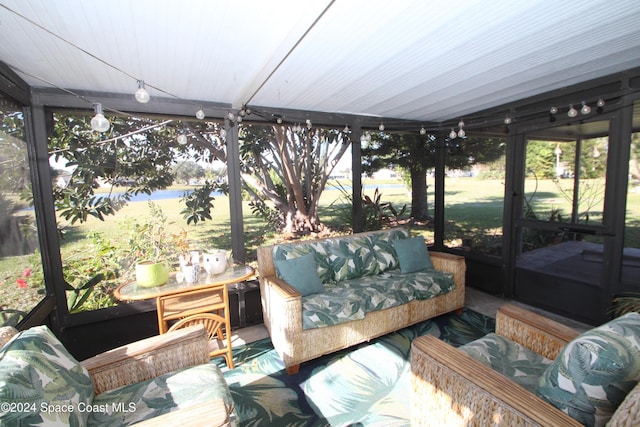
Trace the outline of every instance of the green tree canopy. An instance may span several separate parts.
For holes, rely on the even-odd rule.
[[[408,173],[411,183],[411,217],[417,221],[429,220],[428,209],[426,176],[428,171],[435,167],[436,155],[436,150],[446,150],[446,166],[450,169],[466,169],[477,163],[490,163],[504,154],[503,140],[490,138],[440,139],[433,135],[423,135],[415,133],[379,133],[371,134],[371,140],[362,147],[363,167],[366,172],[373,172],[383,167],[398,167]]]
[[[71,175],[67,187],[54,187],[57,208],[61,216],[73,222],[85,221],[89,215],[101,219],[113,213],[134,195],[166,188],[176,181],[187,182],[191,179],[205,177],[206,171],[200,166],[201,161],[228,160],[220,122],[163,120],[148,118],[110,117],[111,127],[105,135],[90,131],[90,116],[55,114],[53,131],[49,141],[49,153],[58,160],[64,159]],[[332,169],[349,146],[349,139],[341,131],[307,128],[297,131],[288,126],[235,125],[239,127],[243,187],[252,197],[255,212],[269,215],[280,228],[292,233],[318,231],[323,227],[318,217],[318,202]],[[195,191],[183,200],[186,205],[183,214],[189,223],[210,219],[212,181],[206,181],[203,191]],[[96,195],[94,191],[97,183],[124,188],[120,194]],[[186,144],[177,143],[178,135],[186,135]]]

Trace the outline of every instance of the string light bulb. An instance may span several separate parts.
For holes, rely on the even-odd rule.
[[[140,103],[148,103],[150,99],[150,96],[145,87],[144,81],[142,80],[138,80],[138,88],[136,92],[135,93],[135,99]]]
[[[582,104],[581,110],[580,111],[582,115],[587,115],[591,113],[591,107],[583,101]]]
[[[511,124],[512,122],[512,118],[508,115],[507,114],[504,120],[504,124],[507,125]]]
[[[568,106],[570,107],[567,113],[568,117],[569,117],[573,118],[577,116],[578,112],[573,106],[573,105]]]
[[[186,145],[188,142],[188,140],[186,136],[187,135],[181,134],[177,137],[177,142],[181,145]]]
[[[450,133],[449,134],[450,139],[455,139],[457,136],[457,134],[453,128],[452,128]]]
[[[457,136],[461,138],[462,138],[466,136],[466,133],[463,128],[464,128],[465,124],[462,117],[458,123],[458,125],[459,131],[458,129]],[[453,133],[453,128],[452,131]],[[450,135],[451,137],[451,134]],[[454,137],[455,139],[455,136]]]
[[[380,123],[379,128],[378,126],[379,131],[384,131],[385,129],[385,125],[382,123]]]
[[[196,113],[196,115],[195,115],[197,119],[202,120],[205,118],[205,114],[201,106],[200,108]]]
[[[104,116],[101,103],[94,104],[95,116],[91,120],[91,127],[94,131],[101,132],[106,132],[110,127],[110,123],[108,119]]]
[[[420,132],[421,135],[425,135],[426,133],[426,129],[423,127],[421,127]]]
[[[604,99],[600,98],[597,102],[597,110],[596,108],[597,113],[601,113],[603,112],[603,108],[605,104],[605,103]]]

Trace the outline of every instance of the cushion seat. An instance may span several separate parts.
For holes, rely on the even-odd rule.
[[[515,342],[494,333],[490,333],[483,337],[457,348],[480,362],[517,383],[531,392],[535,393],[539,379],[553,361],[542,356]]]
[[[227,386],[219,369],[212,364],[191,367],[175,373],[168,373],[152,379],[111,390],[95,396],[91,407],[96,409],[90,412],[87,425],[128,425],[159,416],[164,414],[195,405],[221,399],[227,408],[233,406]]]
[[[228,426],[235,415],[233,402],[228,387],[217,365],[209,363],[206,329],[199,325],[142,340],[95,356],[80,363],[68,352],[54,334],[45,326],[36,326],[16,334],[0,349],[0,425],[86,426],[97,425],[120,426],[143,422],[147,425],[172,425],[171,420],[190,420],[189,425]]]
[[[380,274],[364,276],[354,279],[345,280],[337,284],[326,284],[324,292],[302,297],[302,306],[303,328],[308,329],[329,326],[364,318],[366,313],[398,306],[409,302],[415,299],[421,300],[433,298],[451,291],[455,286],[452,273],[438,270],[426,270],[403,274],[398,268]]]

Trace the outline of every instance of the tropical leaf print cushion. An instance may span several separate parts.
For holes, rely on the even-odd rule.
[[[323,293],[310,295],[302,298],[302,305],[303,329],[308,329],[335,325],[353,320],[363,319],[368,312],[385,309],[407,303],[415,299],[429,299],[448,292],[455,287],[452,273],[433,270],[406,274],[401,274],[399,269],[372,276],[365,276],[356,279],[346,280],[338,284],[326,286]]]
[[[333,279],[333,274],[331,265],[329,259],[329,255],[323,242],[316,242],[312,241],[307,243],[296,243],[276,245],[273,250],[273,260],[287,260],[300,257],[312,253],[317,267],[318,276],[323,284],[330,283]]]
[[[630,313],[586,332],[575,339],[566,346],[540,379],[537,391],[539,395],[586,426],[604,426],[628,393],[640,379],[640,313]]]
[[[394,269],[399,268],[399,261],[392,243],[393,240],[398,239],[403,239],[408,237],[408,232],[404,229],[394,229],[383,232],[370,234],[368,237],[372,250],[377,260],[379,273]]]
[[[351,237],[342,239],[343,238],[330,239],[325,242],[333,274],[333,279],[336,283],[351,279],[378,273],[378,264],[373,251],[366,237]]]
[[[15,425],[78,426],[86,424],[88,412],[80,410],[79,403],[92,403],[94,387],[87,370],[71,356],[51,331],[45,326],[36,326],[18,334],[0,352],[0,425]]]
[[[95,397],[93,404],[96,409],[107,408],[107,411],[96,410],[92,412],[89,418],[89,425],[96,425],[125,426],[197,404],[222,399],[228,411],[233,412],[233,402],[227,385],[221,372],[215,364],[204,364],[195,366],[175,372],[165,374],[149,380],[129,385],[105,392]]]
[[[540,377],[553,361],[544,357],[515,342],[494,333],[490,333],[481,338],[459,347],[459,350],[464,352],[480,362],[512,380],[530,391],[535,392]]]

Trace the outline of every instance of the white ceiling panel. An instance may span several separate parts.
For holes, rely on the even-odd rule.
[[[145,80],[153,101],[164,97],[231,104],[236,107],[244,105],[375,116],[423,121],[446,121],[565,86],[640,66],[640,3],[636,0],[584,0],[580,1],[530,0],[521,3],[508,0],[394,0],[238,0],[234,1],[208,0],[112,0],[105,2],[78,0],[0,0],[0,60],[10,65],[32,86],[132,95],[138,79]]]

